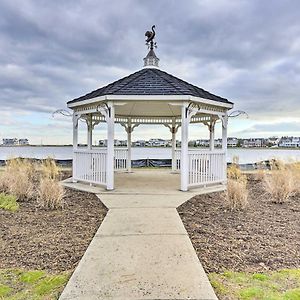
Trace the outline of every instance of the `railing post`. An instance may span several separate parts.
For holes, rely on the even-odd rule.
[[[107,105],[108,105],[108,109],[106,118],[107,126],[107,166],[106,164],[107,172],[107,190],[113,190],[114,188],[114,115],[115,117],[114,107],[112,102],[108,102]]]
[[[88,149],[92,149],[92,115],[91,113],[88,117],[87,122],[86,120],[87,124],[87,147]]]
[[[180,173],[181,175],[181,188],[180,186],[181,191],[187,191],[188,189],[189,164],[188,157],[188,127],[189,123],[188,112],[188,103],[184,102],[182,106],[181,111],[181,117],[182,121],[181,128],[181,163],[180,161],[181,167]]]
[[[80,117],[74,113],[73,114],[73,153],[72,170],[72,175],[74,184],[77,180],[73,178],[77,178],[76,169],[77,171],[77,156],[76,151],[78,147],[78,121]]]
[[[226,113],[222,119],[222,144],[223,160],[223,168],[224,168],[223,172],[223,176],[224,182],[227,182],[227,132],[228,118],[227,111]]]
[[[131,172],[131,157],[132,149],[131,145],[132,143],[131,139],[132,129],[131,118],[128,118],[128,124],[126,132],[127,130],[127,147],[128,151],[127,156],[127,168],[128,172]]]
[[[176,158],[176,120],[174,117],[172,120],[171,134],[172,132],[172,172],[176,172],[176,163],[177,165]]]
[[[213,151],[214,150],[214,146],[215,132],[215,122],[213,121],[211,121],[209,125],[210,141],[210,151]]]

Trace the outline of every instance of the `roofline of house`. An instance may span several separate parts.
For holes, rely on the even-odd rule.
[[[120,101],[187,101],[200,102],[205,104],[214,105],[222,107],[229,109],[233,108],[233,102],[225,102],[208,99],[203,98],[189,95],[106,95],[104,96],[96,97],[89,99],[74,102],[70,101],[67,103],[67,107],[72,109],[72,108],[97,102],[109,101],[115,101],[113,100]]]

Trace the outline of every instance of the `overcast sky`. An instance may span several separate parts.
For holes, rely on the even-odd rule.
[[[249,118],[230,119],[229,135],[237,137],[283,135],[300,135],[300,1],[279,0],[219,1],[136,1],[102,1],[34,1],[0,0],[0,102],[1,106],[0,137],[28,137],[32,143],[72,143],[71,119],[67,117],[52,118],[51,113],[57,109],[66,108],[67,101],[100,87],[140,69],[143,63],[142,58],[147,54],[144,33],[156,24],[158,48],[156,52],[160,60],[161,69],[234,102],[236,110],[247,111]],[[135,131],[133,138],[170,137],[167,128],[143,127]],[[191,138],[202,137],[203,129],[191,128]],[[97,138],[105,137],[104,128],[97,129]],[[125,137],[123,130],[117,126],[117,138]]]

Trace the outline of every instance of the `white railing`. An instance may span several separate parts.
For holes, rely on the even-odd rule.
[[[105,149],[90,150],[84,149],[76,149],[73,153],[74,157],[73,158],[73,179],[75,180],[88,182],[90,183],[101,184],[105,185],[107,180],[107,170],[106,166],[107,156],[107,150]]]
[[[127,164],[128,162],[128,149],[126,148],[115,148],[114,153],[114,170],[127,170],[128,168]]]
[[[83,181],[91,183],[100,184],[106,185],[107,173],[107,148],[100,148],[98,149],[77,149],[73,151],[74,156],[73,161],[73,180]],[[127,170],[128,148],[116,148],[114,154],[114,170]]]
[[[189,150],[188,154],[189,160],[189,186],[193,186],[209,184],[214,183],[223,183],[226,179],[226,172],[225,174],[226,169],[225,152],[223,151],[213,151]]]
[[[176,165],[175,163],[176,169],[176,171],[179,171],[180,169],[180,164],[181,150],[177,150],[176,148],[175,153],[175,157]]]

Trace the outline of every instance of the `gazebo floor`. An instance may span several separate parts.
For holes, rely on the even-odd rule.
[[[97,194],[106,194],[110,193],[117,194],[179,194],[185,193],[191,196],[190,198],[198,194],[209,193],[217,191],[224,190],[224,185],[220,184],[212,185],[205,187],[194,188],[186,192],[180,191],[180,173],[172,173],[169,168],[152,169],[148,168],[149,169],[140,168],[142,169],[133,169],[131,173],[125,172],[115,172],[115,189],[111,191],[107,191],[104,187],[99,186],[81,182],[73,183],[71,178],[64,181],[63,184],[68,187]]]

